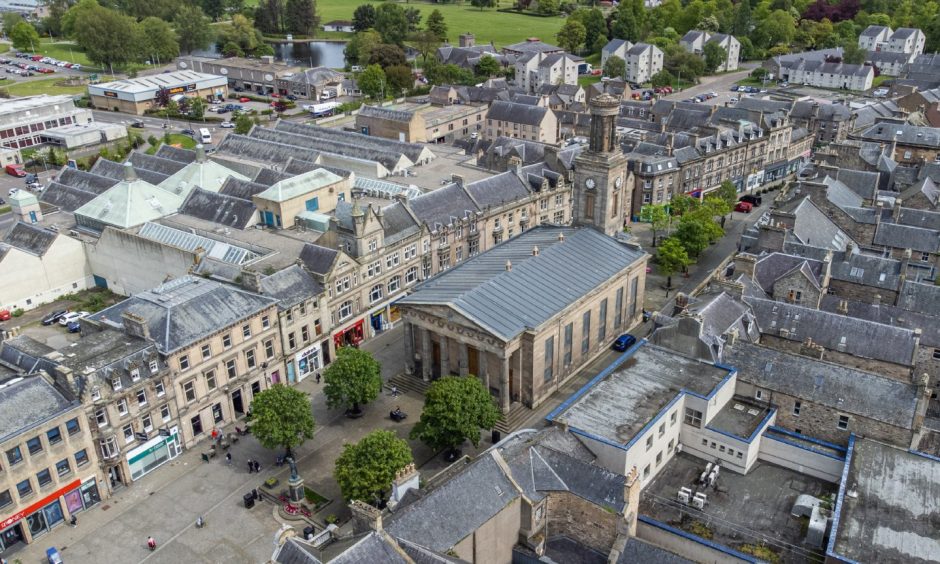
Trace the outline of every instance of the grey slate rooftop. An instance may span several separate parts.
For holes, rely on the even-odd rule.
[[[275,126],[275,130],[327,141],[341,145],[350,145],[372,151],[376,153],[388,153],[394,155],[404,155],[413,162],[417,162],[423,158],[434,158],[433,154],[424,144],[404,142],[332,128],[301,124],[296,122],[280,120]]]
[[[263,310],[276,302],[274,298],[259,295],[197,277],[187,276],[166,283],[151,290],[137,294],[93,315],[90,319],[118,329],[123,329],[122,314],[126,312],[145,318],[151,336],[161,353],[169,354],[226,327],[233,325]]]
[[[841,302],[846,302],[848,316],[878,323],[911,330],[918,329],[922,331],[920,343],[924,346],[940,349],[940,311],[909,311],[893,305],[881,303],[875,304],[853,300],[846,300],[836,295],[827,295],[822,298],[819,309],[832,313],[838,313]]]
[[[632,536],[627,542],[625,547],[617,561],[616,564],[635,564],[644,563],[667,564],[693,564],[693,562],[652,544],[646,542]]]
[[[7,437],[26,432],[42,424],[42,422],[78,406],[78,402],[71,401],[41,376],[29,376],[18,382],[11,382],[0,388],[0,442],[5,441]]]
[[[179,213],[193,216],[231,228],[245,229],[255,217],[256,209],[253,202],[233,196],[196,188],[190,192],[180,208]]]
[[[263,163],[269,166],[270,163],[279,164],[286,163],[291,157],[307,160],[315,160],[316,153],[308,149],[287,144],[268,141],[254,137],[236,134],[228,134],[218,146],[217,154],[227,155],[232,157],[248,159],[257,163]],[[260,181],[256,178],[256,182]]]
[[[302,268],[298,265],[293,265],[261,279],[261,286],[262,294],[278,299],[279,308],[286,309],[313,297],[319,296],[323,291],[323,286]]]
[[[880,375],[769,348],[738,341],[731,347],[725,347],[723,362],[738,370],[738,379],[762,388],[796,397],[811,398],[816,402],[836,410],[875,420],[905,429],[911,429],[918,396],[916,386],[887,378]]]
[[[940,553],[940,472],[940,461],[866,439],[858,439],[855,444],[844,493],[840,492],[842,502],[837,529],[832,532],[834,539],[830,545],[836,553],[857,562],[924,564],[936,562]]]
[[[344,143],[296,134],[281,130],[274,130],[263,128],[254,128],[249,134],[251,138],[285,145],[307,151],[307,159],[313,158],[313,153],[331,153],[359,159],[377,161],[390,170],[395,168],[401,163],[401,155],[390,151],[373,149],[350,143]],[[291,155],[297,159],[299,155]]]
[[[492,103],[486,115],[486,119],[496,120],[517,123],[525,125],[540,125],[548,112],[552,112],[549,108],[519,103],[497,100]]]
[[[704,396],[708,396],[728,374],[728,370],[686,357],[674,352],[645,342],[626,362],[606,376],[570,399],[571,405],[553,417],[553,421],[564,421],[571,428],[616,444],[627,445],[645,425],[678,395],[685,390]]]
[[[37,256],[43,256],[57,238],[57,233],[48,230],[40,227],[21,222],[17,222],[4,238],[3,243]]]
[[[542,226],[531,229],[472,258],[420,285],[413,294],[400,300],[398,304],[429,304],[449,306],[501,339],[508,340],[530,327],[537,327],[625,269],[646,257],[646,253],[589,228],[555,227]],[[539,255],[533,256],[533,247],[538,247]],[[512,262],[512,270],[506,270],[507,261]]]

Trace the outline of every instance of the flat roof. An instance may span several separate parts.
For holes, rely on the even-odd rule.
[[[759,428],[761,423],[771,410],[767,405],[757,403],[741,396],[734,396],[708,423],[707,428],[712,429],[741,438],[747,441],[753,432]]]
[[[13,98],[0,101],[0,115],[15,113],[36,108],[59,104],[73,104],[73,100],[71,96],[61,95],[52,95],[40,94],[40,95],[18,98]]]
[[[640,505],[640,514],[694,533],[689,526],[696,521],[704,523],[713,534],[711,541],[737,550],[743,544],[756,544],[763,539],[771,550],[781,553],[786,545],[792,547],[789,554],[781,554],[781,562],[805,562],[810,554],[819,554],[803,546],[804,535],[800,518],[790,516],[794,505],[801,493],[819,498],[836,492],[838,485],[759,460],[745,476],[724,468],[719,474],[715,488],[703,488],[698,485],[698,478],[707,465],[706,461],[684,452],[676,455],[644,489]],[[675,501],[678,490],[683,487],[706,493],[707,501],[704,510],[700,511]]]
[[[852,560],[862,562],[868,561],[918,563],[937,562],[940,553],[940,459],[910,452],[867,439],[855,440],[848,472],[843,484],[844,492],[840,492],[841,510],[833,524],[835,540],[829,543],[833,551]]]
[[[616,368],[603,372],[578,392],[569,407],[549,418],[565,421],[570,428],[621,445],[629,443],[642,428],[684,390],[702,396],[708,396],[729,373],[726,369],[680,355],[667,349],[642,341],[639,347]]]
[[[110,91],[129,93],[143,93],[158,90],[162,88],[172,88],[200,81],[215,80],[222,80],[223,84],[227,83],[225,77],[191,71],[174,71],[131,79],[127,79],[89,86],[89,93],[93,90]]]

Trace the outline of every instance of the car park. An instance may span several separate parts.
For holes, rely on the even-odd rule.
[[[744,201],[740,201],[735,205],[734,210],[735,212],[748,213],[752,212],[753,206],[749,203]]]
[[[622,334],[612,344],[611,348],[616,351],[623,352],[625,351],[636,343],[637,339],[633,336],[629,334]]]
[[[51,325],[59,321],[62,317],[68,313],[68,310],[58,310],[51,313],[41,320],[42,325]]]
[[[81,331],[81,326],[79,322],[77,321],[71,321],[73,322],[69,322],[66,326],[69,333],[77,333]]]

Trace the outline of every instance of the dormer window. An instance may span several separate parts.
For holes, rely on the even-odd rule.
[[[114,377],[116,378],[112,378],[111,382],[112,384],[112,388],[116,391],[121,390],[122,388],[122,383],[119,377]]]
[[[157,360],[150,360],[149,364],[149,368],[151,373],[157,373],[159,368]]]
[[[93,401],[96,401],[101,399],[100,389],[98,387],[94,387],[91,391],[91,397]]]
[[[140,378],[140,372],[139,368],[135,367],[136,368],[131,369],[130,373],[132,381],[137,382]]]

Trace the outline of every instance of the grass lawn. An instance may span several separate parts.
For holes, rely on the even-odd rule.
[[[82,94],[86,92],[86,87],[82,86],[57,86],[56,83],[64,80],[60,77],[54,77],[52,78],[12,83],[0,82],[0,88],[5,89],[11,96],[29,96],[41,94],[58,95],[67,95]]]
[[[593,76],[595,75],[583,75],[578,77],[578,84],[583,87],[586,87],[590,85],[595,83],[600,82],[602,77],[599,75]]]
[[[47,38],[43,38],[37,53],[62,61],[66,61],[72,63],[78,63],[85,67],[90,65],[90,62],[85,54],[76,44],[67,42],[54,42]]]
[[[882,85],[885,81],[893,79],[892,77],[884,75],[875,76],[872,83],[872,88],[876,88]]]
[[[422,26],[432,10],[437,9],[443,14],[448,28],[450,42],[456,46],[459,34],[470,31],[475,34],[477,44],[493,42],[498,47],[522,41],[528,37],[535,36],[548,43],[555,43],[555,36],[566,20],[560,17],[540,17],[498,12],[494,9],[480,10],[469,5],[445,4],[436,4],[417,2],[411,2],[401,7],[417,8],[423,13]],[[317,10],[323,23],[335,20],[351,20],[356,6],[367,2],[352,2],[348,0],[317,0]],[[321,30],[316,37],[333,38],[347,36],[350,34],[324,34]],[[510,0],[500,0],[500,7],[507,8],[511,6]],[[245,5],[256,5],[258,0],[247,0]],[[370,1],[371,4],[378,6],[383,2]]]
[[[0,53],[3,53],[7,52],[11,49],[11,45],[8,43],[0,43]]]
[[[169,145],[187,149],[194,149],[197,145],[196,141],[187,135],[179,134],[170,134]],[[163,140],[163,137],[159,137],[160,144],[152,146],[145,151],[146,153],[151,155],[155,154]]]

